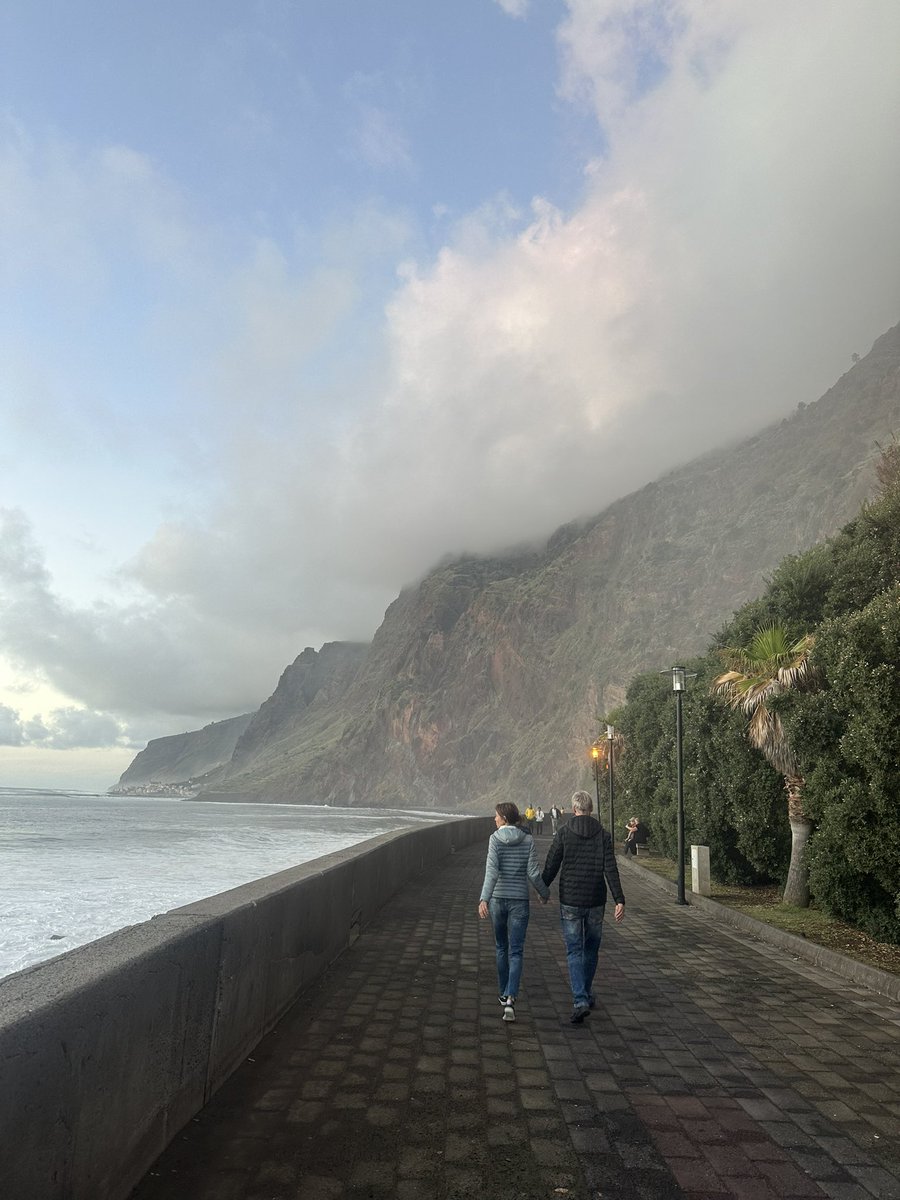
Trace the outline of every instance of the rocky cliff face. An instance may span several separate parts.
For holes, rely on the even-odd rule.
[[[184,784],[207,776],[230,761],[239,738],[251,721],[253,714],[246,714],[227,720],[213,723],[199,730],[152,740],[134,759],[111,792],[122,794],[152,791],[153,784]]]
[[[600,516],[560,529],[540,552],[488,559],[465,558],[442,566],[391,604],[370,648],[332,646],[300,655],[238,744],[217,788],[262,799],[456,809],[486,808],[501,799],[559,801],[587,782],[586,752],[600,715],[619,702],[635,672],[666,668],[703,648],[735,608],[754,595],[780,559],[834,532],[853,515],[872,485],[876,444],[900,427],[900,326],[896,327],[819,401],[743,443],[696,461],[608,507]]]

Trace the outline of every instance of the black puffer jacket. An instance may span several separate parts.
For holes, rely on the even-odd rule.
[[[587,815],[576,815],[557,832],[548,852],[542,876],[544,883],[549,885],[560,872],[559,899],[561,904],[583,907],[595,907],[606,904],[607,880],[615,902],[625,904],[611,837],[595,818]]]

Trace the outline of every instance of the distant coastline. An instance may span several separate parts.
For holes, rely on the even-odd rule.
[[[192,799],[197,798],[198,792],[195,785],[190,782],[178,783],[167,783],[156,781],[150,781],[139,784],[116,784],[108,790],[107,794],[111,796],[131,796],[157,798],[171,798]]]

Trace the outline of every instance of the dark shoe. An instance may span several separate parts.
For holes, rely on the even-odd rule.
[[[508,997],[502,994],[498,996],[498,1000],[501,1006],[506,1006]]]
[[[570,1019],[570,1023],[574,1025],[581,1025],[590,1012],[590,1007],[587,1005],[576,1006]]]
[[[595,1007],[596,1003],[595,995],[591,994],[588,1000],[588,1006],[592,1011]]]

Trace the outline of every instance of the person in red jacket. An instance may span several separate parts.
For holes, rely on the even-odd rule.
[[[592,799],[586,791],[577,791],[572,798],[572,819],[558,831],[548,852],[542,874],[543,881],[548,887],[559,872],[559,896],[562,931],[566,943],[568,967],[574,1007],[570,1021],[580,1025],[596,1003],[592,988],[601,943],[608,884],[615,903],[615,921],[623,921],[625,900],[621,885],[611,836],[592,815]]]

